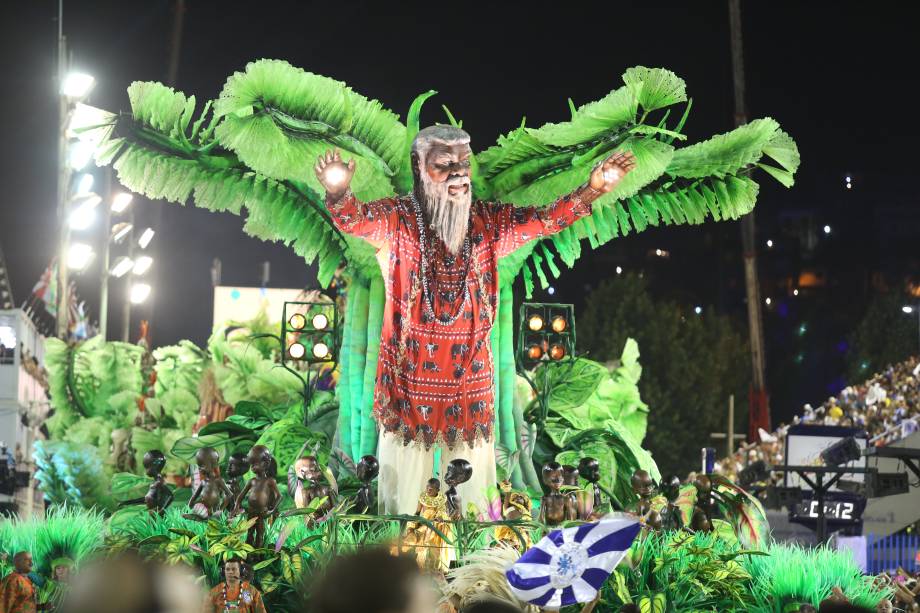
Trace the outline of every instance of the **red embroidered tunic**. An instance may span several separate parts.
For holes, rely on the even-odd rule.
[[[343,232],[364,238],[378,248],[377,257],[384,275],[386,294],[373,409],[376,420],[384,432],[401,435],[405,444],[415,441],[427,447],[439,442],[451,448],[462,440],[471,445],[478,440],[491,438],[494,414],[493,363],[490,340],[498,292],[497,260],[533,239],[559,232],[581,217],[590,214],[591,206],[572,194],[545,208],[517,208],[510,205],[474,202],[471,208],[471,260],[468,264],[462,254],[453,256],[432,232],[426,231],[427,243],[437,245],[426,255],[434,317],[447,321],[462,308],[460,316],[450,326],[433,320],[424,304],[421,277],[421,253],[418,223],[410,198],[390,198],[360,204],[349,191],[337,201],[326,200],[334,224]],[[464,286],[469,286],[469,301],[464,302]]]

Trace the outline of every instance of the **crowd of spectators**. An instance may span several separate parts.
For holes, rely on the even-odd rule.
[[[805,403],[802,413],[794,418],[792,424],[856,427],[866,431],[869,445],[884,446],[907,437],[920,429],[920,357],[913,357],[905,361],[888,367],[861,384],[849,386],[816,407]],[[761,430],[759,440],[743,445],[730,457],[724,458],[716,463],[715,471],[733,479],[737,478],[739,472],[747,466],[761,460],[770,465],[784,464],[785,437],[790,425],[782,424],[771,433]]]

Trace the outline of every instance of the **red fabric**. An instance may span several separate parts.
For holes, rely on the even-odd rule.
[[[376,421],[385,432],[400,434],[406,443],[416,442],[428,447],[438,442],[451,448],[461,440],[471,444],[491,437],[494,413],[493,382],[493,360],[489,338],[493,323],[498,291],[497,260],[534,239],[556,233],[590,212],[590,205],[568,196],[545,208],[516,208],[509,205],[475,202],[471,209],[472,261],[465,279],[466,263],[461,255],[452,257],[438,238],[435,252],[427,255],[430,269],[435,269],[429,280],[435,316],[454,315],[463,301],[463,287],[468,284],[471,298],[458,319],[449,327],[430,320],[423,303],[418,225],[410,199],[385,199],[366,204],[359,203],[350,192],[336,202],[327,202],[334,224],[343,232],[362,237],[378,248],[378,260],[384,273],[386,296],[373,408]]]

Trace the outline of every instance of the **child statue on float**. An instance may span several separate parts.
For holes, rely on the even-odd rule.
[[[384,513],[413,513],[419,493],[434,472],[434,445],[442,447],[438,474],[443,474],[448,463],[458,457],[472,462],[473,477],[459,488],[462,499],[485,509],[485,489],[495,483],[493,361],[489,338],[494,319],[498,288],[498,260],[530,241],[561,231],[583,216],[590,215],[592,201],[615,187],[636,163],[629,152],[611,155],[590,173],[584,186],[544,208],[526,208],[505,204],[473,201],[471,189],[471,151],[469,134],[458,128],[439,125],[420,130],[412,145],[413,193],[407,197],[387,198],[368,203],[358,202],[349,188],[356,162],[343,160],[337,150],[321,156],[314,170],[326,191],[326,205],[336,226],[343,232],[363,238],[375,246],[385,285],[386,293],[373,411],[379,432],[379,507]]]

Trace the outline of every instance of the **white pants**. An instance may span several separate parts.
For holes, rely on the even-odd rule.
[[[378,443],[378,458],[380,465],[378,484],[378,502],[379,512],[385,514],[415,514],[419,497],[425,488],[427,480],[434,476],[433,468],[435,448],[427,450],[416,444],[403,445],[403,438],[381,432]],[[466,459],[473,465],[473,471],[470,480],[458,486],[464,514],[469,503],[473,503],[481,513],[486,513],[488,504],[486,495],[488,486],[496,486],[496,472],[494,442],[480,441],[474,448],[462,443],[451,450],[442,447],[438,473],[442,483],[442,492],[447,489],[443,482],[447,465],[454,459]]]

